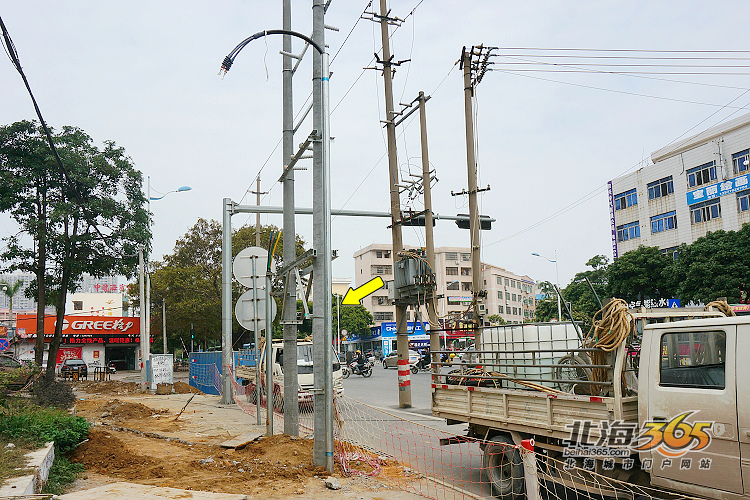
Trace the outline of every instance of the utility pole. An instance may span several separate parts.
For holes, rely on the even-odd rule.
[[[293,115],[293,90],[292,81],[293,73],[291,52],[293,43],[290,35],[283,35],[282,120],[283,124],[282,147],[282,168],[286,174],[283,181],[283,263],[290,263],[295,260],[296,254],[294,169],[286,170],[286,164],[291,160],[293,153],[294,120]],[[298,422],[299,418],[298,393],[296,304],[296,282],[293,287],[287,282],[283,288],[287,294],[283,301],[283,343],[284,385],[283,394],[285,403],[284,412],[284,434],[295,436],[299,435]],[[291,30],[291,0],[283,0],[283,30]]]
[[[491,49],[485,50],[482,45],[467,50],[465,46],[462,51],[461,62],[463,70],[463,75],[465,106],[465,118],[468,185],[471,256],[472,268],[473,321],[475,325],[475,345],[479,345],[480,337],[481,318],[479,314],[479,301],[485,296],[482,287],[482,274],[480,254],[480,241],[479,237],[480,225],[477,203],[477,167],[475,155],[475,144],[472,102],[475,87],[481,80],[488,67],[487,61]],[[473,66],[473,58],[474,54],[478,55],[477,66]],[[476,69],[476,75],[472,73]]]
[[[313,147],[313,246],[317,253],[313,263],[313,329],[314,403],[314,428],[313,459],[315,466],[324,466],[329,472],[333,472],[333,451],[332,333],[331,260],[332,256],[330,228],[330,183],[328,103],[328,55],[324,53],[313,59],[313,123],[317,132]],[[313,42],[325,50],[325,0],[313,0]]]
[[[398,165],[392,89],[392,56],[390,52],[388,7],[386,0],[380,0],[380,20],[382,47],[382,67],[385,89],[386,123],[389,172],[390,199],[392,226],[393,266],[394,272],[400,255],[403,249],[400,202]],[[396,302],[396,315],[398,367],[399,408],[411,408],[411,394],[408,347],[408,335],[406,321],[406,306]]]
[[[256,205],[260,206],[261,200],[260,196],[268,192],[261,192],[261,180],[259,175],[256,180],[256,191],[251,191],[251,194],[256,194]],[[260,213],[256,213],[255,246],[259,247],[261,246],[260,229]]]
[[[425,222],[426,257],[432,273],[436,273],[435,264],[432,205],[431,200],[431,171],[429,162],[425,108],[426,100],[430,97],[425,97],[424,91],[420,91],[419,96],[420,126],[422,167],[422,179],[424,194]],[[434,353],[440,350],[440,342],[439,333],[436,329],[438,322],[435,306],[434,291],[426,299],[427,314],[430,327],[430,352]],[[438,366],[433,364],[433,374],[437,374]],[[437,383],[437,377],[433,376],[433,383]],[[434,359],[432,353],[430,358],[434,361],[440,361]]]
[[[168,353],[167,343],[166,322],[166,301],[163,297],[162,304],[162,319],[163,341],[163,353],[166,354]]]

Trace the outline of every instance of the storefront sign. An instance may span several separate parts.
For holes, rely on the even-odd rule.
[[[731,179],[689,192],[687,194],[687,204],[690,205],[740,191],[750,189],[750,174],[745,174]]]
[[[472,303],[473,299],[471,296],[461,296],[457,297],[447,297],[447,303],[453,305],[458,304],[462,304],[467,305]]]
[[[64,361],[68,359],[82,359],[83,353],[82,354],[83,347],[60,347],[57,354],[57,364],[60,364]]]
[[[104,320],[99,316],[88,316],[66,315],[63,321],[63,342],[67,343],[67,338],[99,338],[103,339],[100,343],[108,342],[117,343],[131,343],[131,337],[139,338],[140,332],[140,317],[112,317]],[[19,329],[24,328],[28,338],[36,338],[36,315],[19,315],[17,320]],[[55,330],[56,316],[47,316],[44,323],[45,339],[51,338]],[[79,343],[98,343],[96,341]]]

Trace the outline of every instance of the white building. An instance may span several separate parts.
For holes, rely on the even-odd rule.
[[[102,292],[98,293],[75,293],[68,295],[65,310],[66,315],[110,316],[115,317],[128,316],[124,314],[123,305],[123,294],[118,292],[116,293],[109,293]]]
[[[485,323],[490,315],[500,315],[507,323],[519,323],[532,320],[534,316],[537,289],[535,281],[527,276],[521,276],[494,265],[482,263],[483,288],[487,291],[487,297],[483,302]],[[437,247],[435,253],[436,295],[445,297],[437,301],[437,315],[443,317],[451,313],[466,311],[472,300],[472,270],[470,249],[458,247]],[[355,265],[354,287],[358,287],[379,275],[386,283],[393,280],[393,257],[391,244],[372,244],[354,253]],[[395,322],[395,307],[388,298],[388,290],[383,288],[362,300],[363,306],[373,314],[374,324],[378,327],[382,322]],[[407,312],[407,321],[414,320],[414,314],[411,310]],[[405,246],[405,250],[417,248]]]
[[[613,252],[614,258],[641,245],[658,247],[665,253],[674,253],[678,245],[692,242],[712,231],[721,230],[739,230],[744,223],[750,222],[750,113],[709,129],[675,144],[664,147],[650,155],[653,163],[634,172],[610,181],[610,210]]]

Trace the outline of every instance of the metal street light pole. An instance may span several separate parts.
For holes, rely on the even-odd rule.
[[[557,253],[555,249],[555,258],[556,259],[552,260],[535,252],[531,255],[543,258],[547,260],[552,263],[555,263],[556,275],[556,282],[558,289],[560,289],[559,274],[558,270]],[[561,299],[560,294],[557,294],[558,321],[562,321],[561,310]]]
[[[146,270],[146,262],[144,256],[143,247],[139,251],[139,286],[140,308],[140,321],[141,373],[141,381],[144,385],[147,384],[148,376],[146,364],[150,355],[150,275]],[[175,192],[182,192],[191,190],[190,186],[182,186],[177,189],[169,191],[157,197],[151,197],[150,180],[150,175],[147,178],[147,208],[148,226],[150,226],[150,201],[155,201],[160,200],[169,194]],[[166,352],[166,336],[165,338],[165,354]]]

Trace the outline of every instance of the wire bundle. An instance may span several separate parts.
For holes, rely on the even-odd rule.
[[[270,231],[268,253],[267,270],[270,274],[271,270],[271,265],[273,260],[273,256],[280,240],[281,240],[281,231]]]

